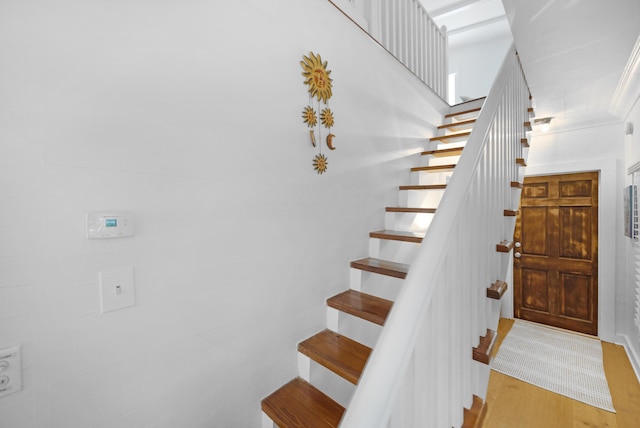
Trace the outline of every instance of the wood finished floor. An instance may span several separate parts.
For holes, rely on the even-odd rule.
[[[604,427],[617,428],[640,428],[640,386],[623,347],[609,343],[603,342],[603,354],[605,370],[611,393],[614,407],[617,413],[610,413],[534,386],[491,370],[486,402],[488,409],[482,428],[570,428],[585,427],[600,428]],[[513,324],[513,320],[501,319],[498,330],[498,341],[493,352],[497,352],[501,343]]]

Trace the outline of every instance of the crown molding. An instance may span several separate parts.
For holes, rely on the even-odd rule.
[[[626,118],[640,96],[640,37],[638,37],[629,59],[620,79],[609,108],[609,112],[613,115],[623,120]]]

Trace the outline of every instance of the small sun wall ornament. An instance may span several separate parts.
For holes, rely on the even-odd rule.
[[[314,171],[315,169],[318,174],[323,174],[327,169],[328,162],[326,156],[322,154],[318,154],[314,159],[313,163],[314,167]]]
[[[327,62],[322,60],[320,55],[309,52],[308,56],[303,54],[303,59],[300,63],[303,70],[304,83],[308,88],[308,105],[303,108],[302,115],[302,119],[309,129],[309,137],[313,147],[318,147],[319,153],[315,157],[313,163],[314,169],[318,174],[322,174],[327,171],[328,160],[322,152],[322,144],[317,145],[315,141],[322,141],[322,127],[327,129],[326,144],[331,151],[336,149],[333,143],[335,136],[331,131],[335,122],[333,113],[328,104],[329,99],[332,97],[332,87],[333,81],[330,76],[331,71],[327,69]],[[322,126],[318,126],[318,111],[320,111],[320,122]],[[317,104],[314,108],[314,102]]]

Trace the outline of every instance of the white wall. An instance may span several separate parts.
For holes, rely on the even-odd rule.
[[[635,323],[635,315],[637,302],[636,285],[638,278],[636,268],[636,260],[634,260],[634,253],[638,250],[633,250],[630,239],[625,239],[625,244],[627,267],[627,285],[619,291],[618,314],[618,325],[619,333],[622,337],[635,368],[636,374],[640,381],[640,332]],[[625,143],[626,155],[625,170],[633,169],[637,169],[637,165],[640,161],[640,103],[636,102],[634,107],[629,114],[625,122],[631,122],[634,127],[634,132],[625,136]],[[632,175],[626,175],[625,185],[632,184]],[[635,185],[640,184],[636,179]]]
[[[540,134],[534,134],[531,139],[526,171],[526,176],[567,173],[587,171],[600,171],[599,208],[599,336],[603,341],[617,342],[616,300],[619,293],[626,285],[624,270],[624,233],[622,217],[622,191],[624,175],[624,137],[621,123],[563,132]],[[506,314],[513,306],[512,289],[505,300]]]
[[[259,426],[259,400],[296,374],[295,343],[324,327],[324,299],[348,287],[348,260],[367,255],[367,232],[383,227],[383,206],[396,203],[397,185],[406,182],[424,138],[431,135],[445,108],[417,80],[325,0],[151,1],[106,2],[101,0],[7,0],[0,3],[0,213],[0,347],[23,343],[24,391],[0,399],[0,426],[15,428],[240,427]],[[300,113],[308,101],[299,62],[309,50],[320,53],[332,70],[337,151],[327,153],[330,169],[321,177],[312,170],[314,154]],[[103,315],[99,312],[98,271],[119,266],[135,266],[137,306]],[[133,238],[97,241],[84,239],[84,212],[96,209],[127,209],[135,213],[137,231]]]
[[[476,43],[452,45],[449,54],[449,73],[456,73],[456,102],[460,102],[460,96],[464,96],[472,99],[487,96],[508,49],[512,42],[511,37],[501,37],[485,40],[481,40]]]

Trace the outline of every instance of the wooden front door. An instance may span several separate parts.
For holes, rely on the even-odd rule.
[[[520,210],[516,220],[514,259],[514,314],[519,318],[597,336],[598,302],[598,172],[571,174],[533,177],[525,177],[523,185]]]

